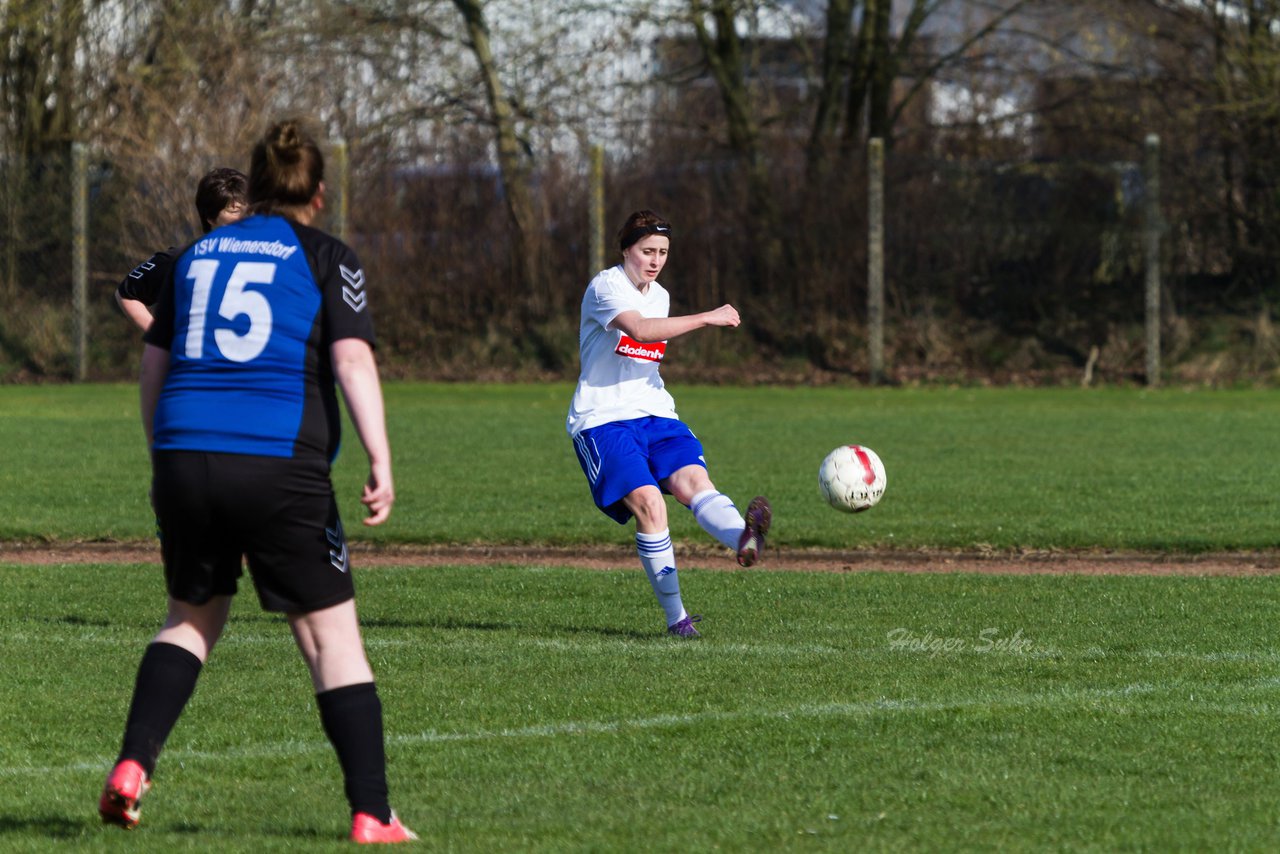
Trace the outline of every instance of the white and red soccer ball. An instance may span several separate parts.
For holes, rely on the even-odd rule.
[[[833,507],[844,512],[853,513],[864,511],[876,505],[882,499],[886,485],[886,473],[882,462],[875,452],[864,446],[853,444],[840,446],[829,453],[823,461],[818,472],[819,488],[826,501]]]

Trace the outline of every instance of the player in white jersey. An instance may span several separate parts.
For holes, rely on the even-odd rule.
[[[580,335],[580,378],[565,422],[598,509],[622,525],[635,517],[637,554],[666,617],[668,632],[676,637],[697,638],[699,615],[690,616],[682,604],[664,494],[670,494],[691,510],[700,526],[736,554],[739,564],[748,568],[760,558],[771,522],[771,505],[762,495],[751,499],[744,517],[729,498],[717,490],[709,477],[701,443],[679,418],[659,372],[669,340],[707,326],[736,327],[741,323],[737,309],[727,304],[707,312],[671,317],[669,292],[656,279],[669,257],[671,224],[650,210],[631,213],[618,234],[623,262],[594,276],[582,301]]]

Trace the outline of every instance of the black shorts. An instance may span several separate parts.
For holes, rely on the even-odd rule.
[[[160,532],[167,588],[173,599],[199,605],[216,595],[235,595],[245,556],[263,609],[270,611],[306,613],[344,602],[354,596],[346,543],[326,463],[322,460],[298,460],[260,456],[180,451],[156,451],[153,458],[153,496]]]

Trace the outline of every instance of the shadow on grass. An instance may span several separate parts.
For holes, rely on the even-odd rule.
[[[47,816],[23,818],[0,816],[0,835],[16,834],[47,837],[57,839],[71,839],[83,836],[88,826],[101,827],[101,823],[97,821],[90,822],[80,817],[72,818],[65,816]]]
[[[513,623],[455,619],[410,621],[399,619],[374,618],[360,621],[363,629],[431,629],[447,631],[464,630],[498,632],[518,632],[537,637],[545,637],[566,634],[592,635],[608,638],[620,638],[630,640],[644,640],[665,636],[628,629],[580,625],[535,627]]]
[[[95,627],[96,628],[106,628],[114,625],[112,621],[104,618],[89,618],[74,614],[67,614],[59,616],[33,616],[25,619],[30,622],[46,624]]]
[[[536,627],[508,622],[446,618],[413,620],[379,617],[366,618],[362,617],[359,622],[363,630],[424,630],[498,632],[519,632],[538,637],[545,637],[566,634],[588,635],[637,641],[654,640],[666,640],[666,634],[659,631],[641,631],[633,629],[581,625]],[[285,624],[285,617],[275,614],[263,613],[233,616],[229,624]]]
[[[223,828],[201,824],[186,823],[174,826],[159,826],[155,824],[134,830],[126,830],[105,824],[98,820],[63,816],[48,816],[25,818],[0,816],[0,836],[15,835],[61,840],[93,838],[97,833],[134,839],[141,843],[148,837],[158,840],[161,835],[202,836],[229,841],[237,837],[255,835],[317,841],[342,841],[346,833],[338,826],[322,829],[311,827],[263,827],[246,834],[244,828]]]
[[[532,638],[553,638],[558,635],[588,635],[604,638],[627,640],[667,640],[666,631],[643,631],[607,626],[535,626],[491,620],[455,620],[447,617],[436,620],[404,620],[398,617],[361,617],[360,626],[363,630],[477,631],[504,632],[519,632]],[[284,625],[285,618],[275,613],[253,613],[231,617],[228,626],[257,624]]]
[[[609,638],[619,638],[638,641],[653,640],[666,640],[666,635],[653,632],[644,632],[631,629],[624,629],[608,627],[568,626],[555,628],[554,633],[561,633],[593,635]]]
[[[346,830],[336,824],[326,828],[289,826],[285,825],[257,826],[238,825],[234,828],[219,824],[210,825],[200,824],[185,824],[156,831],[190,836],[199,835],[209,837],[209,850],[217,850],[217,841],[224,841],[228,845],[237,840],[244,844],[254,837],[280,838],[314,842],[340,842],[346,840]]]
[[[105,826],[96,815],[92,818],[60,816],[38,816],[34,818],[16,818],[12,816],[0,816],[0,837],[11,835],[60,840],[85,839],[100,831],[106,834],[123,834],[119,827]]]

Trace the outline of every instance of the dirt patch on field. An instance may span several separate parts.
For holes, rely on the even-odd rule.
[[[1280,552],[1219,553],[1198,555],[1101,552],[1035,552],[851,551],[845,552],[779,548],[768,551],[763,562],[750,571],[789,571],[1026,574],[1237,576],[1280,574]],[[637,558],[630,546],[558,547],[478,545],[428,546],[374,546],[355,544],[351,550],[355,566],[530,565],[604,569],[633,567]],[[0,544],[0,563],[35,565],[102,563],[160,563],[159,549],[153,544],[132,543]],[[727,551],[708,547],[678,549],[681,566],[741,572]]]

